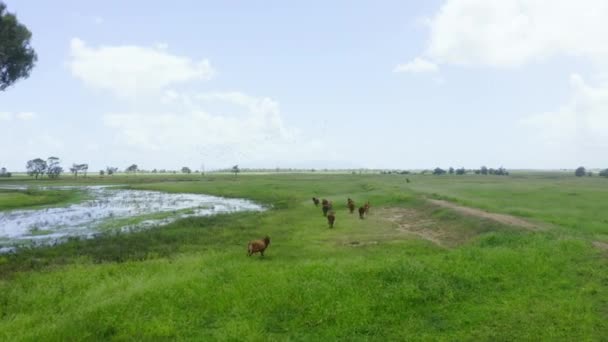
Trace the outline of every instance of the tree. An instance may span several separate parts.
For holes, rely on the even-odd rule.
[[[130,165],[127,169],[126,167],[125,172],[131,173],[132,172],[137,172],[138,170],[138,166],[135,164]]]
[[[463,168],[457,169],[456,172],[457,175],[463,175],[467,172],[466,171],[464,167]]]
[[[47,162],[39,158],[35,158],[37,159],[29,160],[26,165],[27,174],[30,176],[35,176],[36,179],[38,179],[38,176],[44,174],[47,168]]]
[[[231,170],[235,175],[235,178],[240,171],[239,167],[237,166],[239,165],[234,165]]]
[[[63,168],[60,165],[60,159],[57,157],[49,157],[47,160],[47,176],[52,179],[54,179],[58,178],[61,173],[63,172]]]
[[[88,164],[73,164],[73,165],[70,169],[71,172],[74,173],[74,176],[77,177],[79,171],[80,173],[80,171],[84,172],[86,178],[86,173],[88,169]]]
[[[480,169],[480,173],[484,175],[487,175],[488,173],[488,168],[486,166],[482,166]]]
[[[446,171],[438,167],[434,169],[433,174],[436,175],[442,175],[446,173]]]
[[[11,177],[12,175],[12,173],[7,171],[8,170],[4,167],[3,167],[1,168],[0,169],[0,177]]]
[[[608,169],[605,169],[599,172],[599,176],[606,177],[608,177]]]
[[[105,171],[104,170],[100,170],[99,173],[100,176],[104,176],[105,175]]]
[[[448,172],[450,175],[454,174],[455,170],[453,167],[450,167],[448,171]]]
[[[31,33],[24,25],[18,22],[15,15],[6,11],[6,5],[0,1],[0,91],[3,91],[19,79],[28,77],[37,60],[37,56],[34,50],[30,45]]]
[[[118,168],[114,167],[108,167],[110,166],[106,167],[106,173],[111,176],[118,171]]]
[[[183,168],[182,166],[181,172],[183,173],[190,174],[192,172],[190,168],[185,166]]]
[[[586,174],[586,170],[582,165],[575,170],[575,176],[580,177],[585,176]]]

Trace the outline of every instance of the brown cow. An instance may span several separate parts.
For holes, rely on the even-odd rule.
[[[259,252],[263,258],[265,249],[269,246],[270,242],[270,238],[267,236],[263,239],[250,241],[248,244],[248,256],[250,256],[255,253]]]
[[[313,200],[314,205],[318,207],[319,203],[319,199],[315,197],[312,197],[312,202]]]
[[[367,201],[364,206],[366,216],[367,215],[369,214],[370,205],[369,201]]]
[[[355,203],[352,200],[348,199],[350,200],[348,204],[347,205],[349,210],[351,214],[354,212],[355,207]]]
[[[322,207],[323,215],[326,216],[327,216],[327,214],[332,207],[332,202],[325,199],[323,199],[322,202]]]
[[[332,210],[327,217],[328,223],[331,229],[332,228],[334,227],[335,218],[335,214]]]
[[[365,207],[360,207],[358,210],[360,219],[363,219],[365,214]]]

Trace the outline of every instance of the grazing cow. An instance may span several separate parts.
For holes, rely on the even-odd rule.
[[[348,201],[348,202],[347,206],[351,214],[353,213],[355,208],[355,204],[354,201],[349,198]]]
[[[315,197],[312,197],[312,202],[313,200],[314,205],[318,207],[319,203],[319,199]]]
[[[323,215],[326,216],[327,216],[327,214],[332,208],[332,202],[327,200],[328,199],[323,199],[322,202],[322,207]]]
[[[365,207],[360,207],[358,210],[360,219],[364,219],[365,211]]]
[[[332,228],[334,227],[335,218],[335,214],[332,210],[327,217],[328,223],[331,229]]]
[[[367,215],[369,214],[370,205],[369,201],[367,201],[364,206],[366,216]]]
[[[270,238],[267,236],[263,239],[250,241],[248,244],[248,256],[250,256],[255,253],[259,252],[263,258],[265,249],[269,246],[270,242]]]

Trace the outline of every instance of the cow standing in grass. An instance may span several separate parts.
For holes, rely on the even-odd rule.
[[[328,215],[327,218],[330,229],[334,227],[335,218],[335,214],[332,210]]]
[[[359,217],[360,219],[364,219],[365,211],[365,207],[361,207],[358,209],[359,215]]]
[[[312,197],[312,200],[315,206],[318,207],[319,203],[319,199],[315,197]]]
[[[351,214],[353,213],[355,208],[355,204],[353,200],[349,198],[348,199],[347,206]]]
[[[331,202],[325,199],[323,199],[322,202],[322,207],[323,215],[326,217],[329,211],[332,207],[332,206]]]
[[[248,256],[250,256],[255,253],[260,253],[262,257],[264,256],[264,252],[267,247],[268,247],[270,243],[270,239],[267,235],[264,239],[250,241],[248,244]]]

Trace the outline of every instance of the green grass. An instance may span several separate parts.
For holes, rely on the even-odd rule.
[[[608,254],[590,245],[592,240],[607,233],[608,228],[593,223],[608,216],[607,208],[596,202],[596,191],[608,189],[608,184],[591,179],[552,179],[534,176],[500,178],[469,177],[460,179],[423,176],[409,177],[413,182],[407,185],[401,175],[242,175],[236,178],[229,176],[211,176],[195,181],[179,178],[156,182],[121,178],[114,181],[136,188],[178,192],[189,192],[251,198],[274,207],[269,211],[180,220],[163,228],[129,234],[109,234],[99,239],[84,241],[72,240],[60,246],[29,250],[13,255],[0,256],[0,340],[266,340],[355,340],[588,341],[602,341],[608,334]],[[551,212],[557,218],[545,221],[554,227],[537,233],[460,215],[428,204],[422,197],[434,195],[509,213],[501,204],[528,209],[528,217],[544,221]],[[391,207],[409,213],[407,224],[426,222],[425,229],[438,233],[445,244],[439,245],[399,231],[395,225],[381,216],[390,212],[382,208]],[[310,199],[313,195],[333,199],[337,215],[336,226],[332,231]],[[273,238],[265,258],[246,256],[246,241],[268,234]],[[371,215],[363,221],[347,213],[345,206],[347,196],[359,203],[371,200]],[[594,211],[586,208],[604,209],[589,215],[578,214],[579,225],[572,225],[567,209],[580,206],[582,212]],[[565,209],[546,207],[545,198],[560,198],[570,192],[581,193],[551,204]],[[529,196],[518,195],[530,187]]]
[[[4,210],[19,209],[27,209],[54,206],[65,205],[83,200],[84,195],[81,191],[73,190],[39,190],[35,189],[21,190],[14,190],[0,189],[0,211]]]
[[[599,238],[608,241],[608,203],[606,195],[608,188],[608,179],[601,177],[576,177],[557,174],[540,174],[536,175],[524,175],[510,177],[492,176],[421,176],[414,178],[411,184],[411,188],[422,193],[433,194],[437,197],[442,197],[469,206],[487,209],[488,211],[505,213],[535,219],[557,226],[570,228],[570,232],[577,232],[583,234],[595,235]]]

